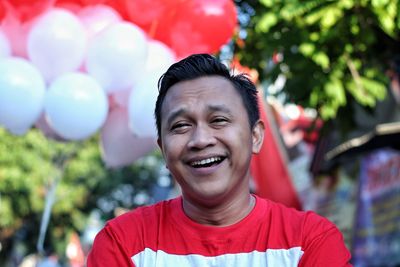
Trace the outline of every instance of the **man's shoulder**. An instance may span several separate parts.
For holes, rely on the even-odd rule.
[[[165,216],[173,205],[176,205],[177,202],[179,202],[179,198],[174,198],[176,199],[165,200],[154,204],[142,206],[136,208],[131,210],[108,221],[106,224],[113,228],[116,227],[124,227],[132,225],[136,227],[140,225],[144,225],[148,226],[153,225],[159,221],[161,216]]]
[[[273,218],[283,223],[284,224],[288,224],[292,226],[299,227],[306,231],[311,229],[323,231],[336,226],[326,218],[320,215],[313,211],[307,210],[309,211],[300,210],[290,207],[284,205],[267,199],[261,199],[260,201],[264,202],[264,206],[267,210],[268,214]]]

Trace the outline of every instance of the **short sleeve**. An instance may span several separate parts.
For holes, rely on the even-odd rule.
[[[87,267],[135,267],[130,257],[124,250],[122,242],[113,232],[111,227],[107,224],[97,235],[94,241],[93,246],[88,256],[87,263]]]
[[[352,266],[350,263],[351,255],[345,245],[342,234],[336,226],[328,220],[313,213],[310,213],[305,223],[303,235],[304,244],[303,245],[304,253],[300,261],[299,265],[304,267],[311,266],[338,267]]]

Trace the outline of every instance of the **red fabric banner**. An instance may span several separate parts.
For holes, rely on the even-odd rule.
[[[276,138],[273,133],[273,125],[267,115],[266,107],[261,94],[259,98],[260,117],[263,122],[264,120],[265,130],[264,142],[258,155],[253,155],[251,163],[251,172],[256,186],[256,190],[255,192],[258,196],[269,199],[300,210],[301,206],[297,193],[293,185],[281,151]]]

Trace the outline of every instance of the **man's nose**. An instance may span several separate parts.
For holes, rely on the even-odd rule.
[[[188,143],[188,147],[191,149],[201,149],[206,147],[211,146],[216,144],[216,138],[214,134],[214,131],[207,125],[198,124],[194,129],[191,135],[191,137]]]

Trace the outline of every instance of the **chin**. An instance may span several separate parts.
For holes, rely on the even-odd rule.
[[[209,190],[199,191],[195,192],[195,193],[192,198],[194,198],[199,202],[203,203],[216,204],[226,195],[226,191],[224,190],[217,190],[214,188]]]

